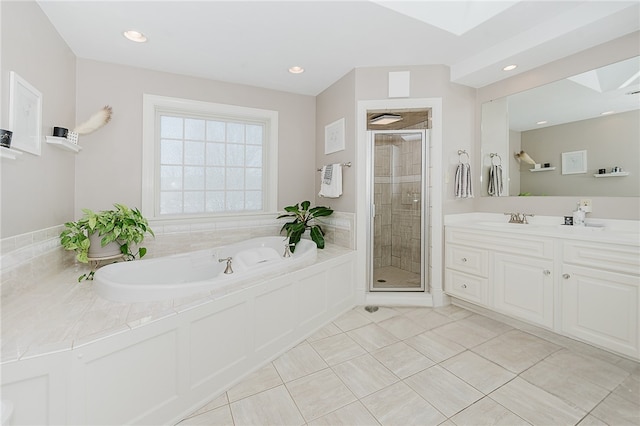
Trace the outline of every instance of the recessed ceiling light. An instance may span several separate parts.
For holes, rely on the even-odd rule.
[[[370,124],[383,125],[394,123],[403,119],[404,118],[400,115],[394,114],[384,114],[377,116],[370,119]]]
[[[606,111],[601,113],[601,115],[608,115],[613,114],[616,112],[611,110],[610,111]]]
[[[128,39],[135,42],[142,43],[147,41],[147,37],[142,33],[134,30],[129,30],[122,33]]]
[[[549,122],[546,120],[541,120],[543,121],[539,121],[535,124],[540,125],[546,124]]]
[[[289,68],[289,72],[293,74],[299,74],[304,72],[305,71],[304,68],[303,68],[299,66],[293,66]]]
[[[517,65],[513,64],[506,66],[503,68],[503,71],[509,71],[513,70],[517,68]]]

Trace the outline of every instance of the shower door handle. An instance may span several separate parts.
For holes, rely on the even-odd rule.
[[[376,214],[376,206],[377,205],[373,204],[371,206],[371,217],[374,218],[375,218]]]

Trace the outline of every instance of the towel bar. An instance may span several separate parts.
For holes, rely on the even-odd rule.
[[[341,163],[341,166],[346,167],[351,167],[352,165],[352,163],[350,162],[344,162],[346,163]],[[318,172],[322,171],[322,168],[318,168],[317,170]]]

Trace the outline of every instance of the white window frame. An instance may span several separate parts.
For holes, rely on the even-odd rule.
[[[204,218],[210,219],[236,217],[241,216],[245,218],[258,217],[267,215],[272,216],[277,213],[278,161],[278,112],[276,111],[161,96],[143,94],[143,133],[142,156],[142,213],[151,220],[167,220],[192,221]],[[159,128],[156,118],[158,111],[169,113],[203,115],[228,119],[259,121],[265,124],[267,137],[263,144],[263,184],[264,190],[262,211],[249,212],[228,212],[193,214],[167,215],[159,215],[159,147],[157,135]]]

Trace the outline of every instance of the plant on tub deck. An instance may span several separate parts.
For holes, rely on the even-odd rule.
[[[295,251],[295,246],[300,240],[304,232],[309,229],[311,238],[316,244],[319,249],[323,249],[325,245],[324,236],[324,232],[320,226],[315,223],[315,219],[319,217],[328,216],[332,214],[333,210],[327,207],[321,206],[310,208],[310,201],[302,201],[304,202],[283,208],[287,213],[277,217],[278,219],[287,217],[293,218],[293,220],[284,224],[280,231],[285,230],[291,245],[291,252]]]
[[[65,223],[65,228],[60,235],[61,245],[67,250],[72,250],[76,252],[76,259],[83,263],[87,263],[91,260],[90,253],[92,235],[100,238],[100,245],[104,247],[112,243],[119,245],[119,253],[126,260],[133,260],[137,257],[142,258],[148,250],[144,247],[138,247],[134,253],[134,247],[143,241],[147,233],[155,236],[146,219],[137,208],[130,208],[121,204],[114,204],[115,209],[96,212],[89,209],[83,209],[83,215],[78,221]],[[92,279],[93,272],[79,276],[79,282],[83,279]]]

